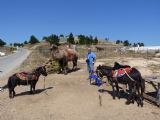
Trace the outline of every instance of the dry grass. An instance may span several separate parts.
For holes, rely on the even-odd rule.
[[[48,73],[53,73],[57,71],[57,69],[58,63],[54,61],[50,62],[48,62],[48,61],[50,57],[50,52],[49,47],[50,47],[48,43],[39,43],[35,45],[33,47],[33,44],[31,48],[31,45],[28,49],[32,50],[31,51],[31,53],[28,57],[22,64],[19,69],[19,71],[31,71],[37,67],[39,66],[46,65],[46,66]]]
[[[34,45],[28,45],[27,48],[31,50],[31,52],[27,59],[23,62],[19,69],[20,70],[30,71],[35,68],[39,66],[40,66],[44,65],[47,60],[48,62],[49,56],[44,55],[42,51],[41,50],[41,49],[45,49],[47,45],[43,43],[39,43],[33,46]]]

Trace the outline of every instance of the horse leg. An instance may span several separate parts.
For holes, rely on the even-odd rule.
[[[136,94],[136,88],[135,84],[131,84],[132,82],[129,84],[129,95],[127,100],[126,103],[128,106],[131,102],[134,103],[134,101]]]
[[[35,93],[35,88],[37,80],[33,85],[33,93]]]
[[[13,98],[16,94],[14,88],[13,89]]]
[[[9,88],[9,98],[12,98],[12,90],[13,89]]]
[[[132,95],[132,100],[131,100],[134,105],[134,102],[137,96],[136,95],[136,88],[137,88],[135,83],[133,88]]]
[[[30,94],[33,94],[32,87],[33,89],[33,84],[31,80],[30,89]]]
[[[140,89],[137,85],[138,97],[138,107],[140,104],[142,108],[143,106],[143,97],[141,93],[140,94]]]
[[[132,93],[132,85],[128,84],[129,88],[129,93],[126,103],[126,105],[129,105],[131,103]]]
[[[117,94],[119,100],[120,99],[120,95],[118,83],[117,81],[115,82],[117,91],[116,90]]]
[[[111,84],[113,92],[113,99],[115,99],[115,92],[113,80],[109,80],[111,81]]]

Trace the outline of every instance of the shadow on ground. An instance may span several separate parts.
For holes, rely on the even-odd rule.
[[[30,91],[27,91],[19,93],[15,95],[17,97],[18,96],[31,95],[39,94],[45,91],[53,88],[54,87],[50,87],[43,89],[39,89],[35,90],[35,93],[33,94],[30,93]]]

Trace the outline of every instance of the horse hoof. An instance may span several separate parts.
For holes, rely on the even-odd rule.
[[[130,101],[126,101],[125,104],[128,105],[130,104]]]
[[[141,107],[143,107],[143,103],[142,102]]]

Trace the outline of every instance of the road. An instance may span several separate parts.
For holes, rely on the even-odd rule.
[[[13,54],[7,56],[1,57],[0,58],[0,76],[4,76],[5,75],[20,65],[27,57],[30,53],[30,51],[26,49],[21,48],[18,50]]]

